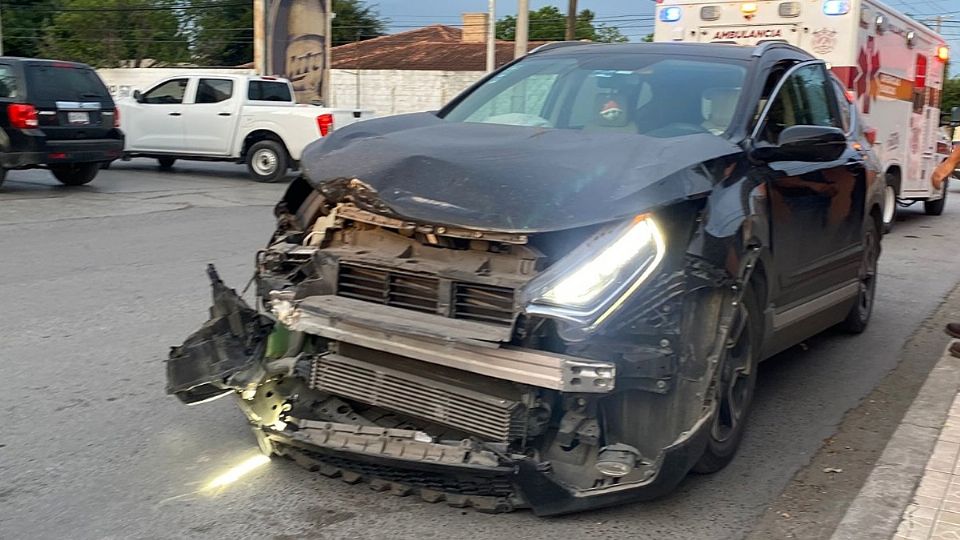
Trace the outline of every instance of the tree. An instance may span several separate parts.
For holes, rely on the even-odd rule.
[[[115,67],[125,65],[140,67],[146,65],[148,60],[155,64],[169,64],[189,60],[188,39],[181,30],[181,23],[175,11],[179,4],[178,0],[62,0],[59,11],[55,13],[43,33],[43,39],[38,51],[41,56],[84,62],[97,67]]]
[[[948,113],[952,110],[953,107],[960,107],[960,77],[945,80],[943,89],[941,111]]]
[[[18,0],[4,2],[2,13],[3,33],[3,53],[8,56],[34,57],[38,56],[44,29],[50,22],[54,14],[55,0]]]
[[[546,6],[538,10],[530,12],[529,39],[535,41],[560,41],[565,39],[566,17],[556,6]],[[602,42],[625,42],[629,39],[615,27],[594,23],[595,13],[589,10],[582,10],[577,16],[575,31],[575,39]],[[516,16],[505,16],[496,22],[496,35],[498,39],[511,41],[515,39],[516,31]]]
[[[195,61],[201,64],[216,66],[236,66],[253,61],[253,48],[254,34],[252,1],[247,5],[238,5],[231,3],[217,7],[191,10],[190,25],[193,29],[191,42]],[[209,0],[198,0],[199,2],[209,4]]]
[[[363,0],[333,0],[332,10],[336,15],[332,22],[332,41],[334,46],[361,40],[369,39],[385,35],[387,20],[380,18],[379,14],[374,7],[367,6]]]

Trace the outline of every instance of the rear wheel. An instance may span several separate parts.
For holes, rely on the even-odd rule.
[[[942,196],[940,199],[933,201],[924,201],[924,208],[926,215],[934,216],[938,216],[942,215],[945,205],[947,197],[949,179],[944,180]]]
[[[881,248],[879,231],[875,221],[871,219],[866,227],[863,238],[863,251],[859,274],[859,289],[856,303],[840,327],[851,333],[862,333],[868,326],[874,303],[876,285],[878,262]]]
[[[248,171],[252,178],[259,182],[271,183],[281,180],[286,174],[288,167],[287,153],[283,145],[276,141],[270,140],[263,140],[252,145],[247,152],[246,159]]]
[[[752,287],[747,287],[738,308],[713,389],[715,393],[715,412],[706,449],[692,470],[697,473],[705,474],[717,472],[730,463],[735,455],[743,436],[756,385],[760,332],[760,310],[756,294]]]
[[[888,233],[893,229],[896,219],[898,210],[897,199],[897,192],[894,184],[892,175],[888,174],[884,194],[883,227],[883,232]]]
[[[167,170],[171,169],[176,161],[176,158],[168,157],[159,157],[158,160],[159,168],[162,170]]]
[[[1,168],[0,169],[0,186],[1,188],[6,178],[8,173],[7,169]]]
[[[58,181],[65,185],[72,186],[77,186],[86,184],[90,182],[95,178],[101,167],[101,163],[96,162],[92,163],[84,163],[57,165],[51,165],[50,170]]]

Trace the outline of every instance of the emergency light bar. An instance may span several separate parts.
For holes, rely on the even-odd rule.
[[[824,0],[822,8],[824,14],[826,15],[833,16],[844,15],[850,12],[851,7],[849,0]]]

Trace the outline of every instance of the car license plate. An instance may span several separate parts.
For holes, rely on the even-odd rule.
[[[90,121],[88,112],[68,112],[68,123],[72,125],[78,125],[89,124]]]

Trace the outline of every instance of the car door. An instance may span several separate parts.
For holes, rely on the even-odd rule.
[[[223,78],[199,78],[188,104],[185,108],[185,140],[190,153],[217,155],[227,155],[232,145],[237,118],[237,86],[234,80]]]
[[[152,151],[172,153],[182,153],[186,150],[184,135],[184,102],[189,84],[191,78],[183,77],[164,81],[143,93],[124,113],[121,117],[126,138],[127,151]]]
[[[771,248],[776,266],[777,293],[774,302],[781,317],[774,316],[774,327],[783,326],[847,300],[856,294],[860,259],[866,191],[866,171],[862,149],[847,137],[846,149],[839,158],[831,161],[773,161],[761,164],[757,173],[766,178],[771,220]],[[755,145],[776,145],[783,130],[792,126],[815,126],[845,128],[832,81],[822,61],[800,63],[785,73],[765,106],[753,136]]]

